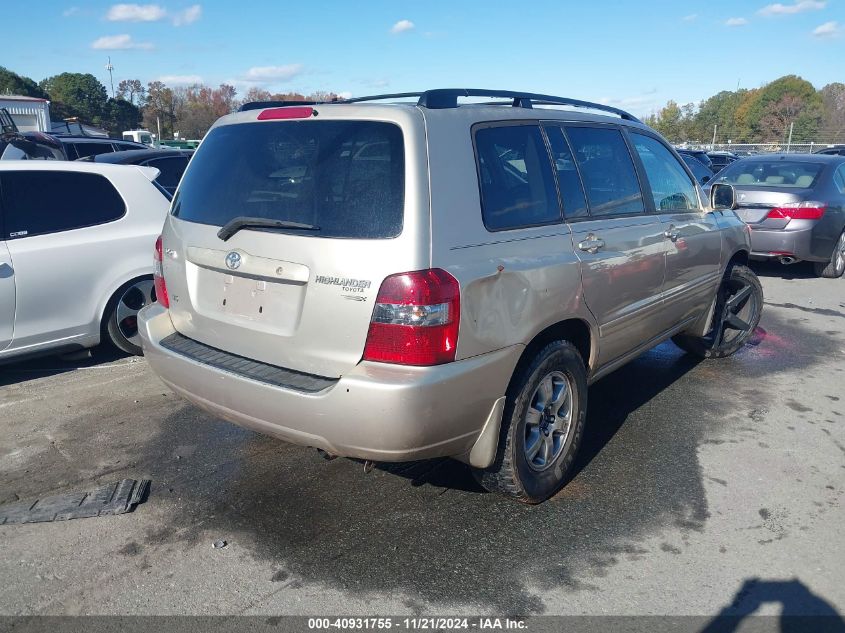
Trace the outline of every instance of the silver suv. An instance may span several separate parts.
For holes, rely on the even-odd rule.
[[[180,185],[156,249],[158,303],[140,312],[143,348],[151,366],[172,389],[213,414],[248,428],[334,455],[388,462],[450,456],[471,465],[483,486],[529,503],[541,502],[563,486],[583,435],[588,385],[670,336],[687,351],[706,357],[727,356],[741,347],[757,324],[763,302],[760,283],[745,265],[750,250],[748,228],[733,214],[734,192],[730,185],[714,186],[708,202],[676,152],[658,135],[629,114],[607,106],[551,96],[487,90],[436,90],[316,104],[251,106],[219,120],[204,139]],[[484,97],[487,103],[459,103],[459,97]]]

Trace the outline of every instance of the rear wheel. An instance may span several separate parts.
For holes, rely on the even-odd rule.
[[[727,273],[717,293],[712,329],[707,335],[701,337],[679,334],[672,338],[673,342],[686,352],[705,358],[719,358],[729,356],[738,351],[747,341],[759,323],[763,304],[763,296],[762,287],[755,273],[745,266],[735,265]]]
[[[563,486],[572,466],[582,438],[587,400],[587,385],[586,372],[581,356],[573,345],[566,341],[556,341],[541,349],[531,362],[520,370],[509,390],[503,418],[497,455],[493,465],[486,469],[474,471],[479,483],[488,490],[510,496],[524,503],[538,503],[548,498]]]
[[[137,317],[139,310],[155,301],[154,281],[150,278],[145,278],[128,283],[119,290],[110,302],[107,311],[105,327],[108,338],[113,345],[124,352],[135,355],[142,355]]]
[[[816,275],[825,278],[837,278],[842,277],[845,272],[845,231],[842,232],[835,246],[829,262],[816,262],[814,265]]]

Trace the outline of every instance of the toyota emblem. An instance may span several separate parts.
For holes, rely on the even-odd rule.
[[[242,258],[240,254],[236,251],[232,251],[227,254],[225,258],[225,263],[228,268],[234,270],[238,268],[241,264]]]

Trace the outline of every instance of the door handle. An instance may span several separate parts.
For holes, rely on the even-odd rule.
[[[674,242],[679,238],[680,234],[676,229],[675,225],[670,225],[670,227],[664,232],[664,236]]]
[[[585,240],[579,242],[578,247],[580,250],[594,254],[599,252],[597,251],[605,246],[605,241],[592,234],[588,234]]]

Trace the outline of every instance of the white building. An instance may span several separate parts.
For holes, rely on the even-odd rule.
[[[0,108],[6,108],[20,131],[39,131],[48,133],[52,130],[49,109],[49,100],[25,96],[7,95],[0,95]]]

